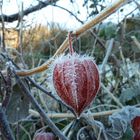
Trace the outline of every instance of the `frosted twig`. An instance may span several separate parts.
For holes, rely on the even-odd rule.
[[[29,140],[32,140],[31,137],[30,133],[20,124],[19,126],[21,129],[21,131],[22,129],[24,133],[28,136]]]
[[[112,109],[114,110],[104,111],[99,112],[95,113],[92,113],[88,114],[88,116],[95,118],[97,118],[103,116],[108,116],[112,114],[121,110],[122,109]],[[71,118],[75,119],[75,116],[71,113],[47,113],[48,117],[51,118],[67,118],[67,119]],[[40,115],[37,111],[30,109],[29,111],[31,115],[36,116],[34,117],[39,117]],[[87,114],[85,113],[81,114],[86,116]]]
[[[107,50],[106,54],[102,63],[101,70],[101,74],[103,72],[106,64],[111,53],[112,47],[113,47],[114,39],[111,39]],[[101,83],[101,86],[108,94],[117,104],[118,105],[121,107],[123,107],[123,106],[117,98],[105,87],[103,83]]]
[[[131,36],[131,38],[139,50],[140,50],[140,43],[135,36]]]
[[[15,137],[14,139],[13,133],[8,122],[7,117],[5,113],[5,112],[1,106],[0,109],[0,129],[2,133],[7,140],[15,140]]]
[[[67,134],[70,130],[73,124],[73,121],[71,121],[64,129],[63,134],[66,135],[67,135]]]
[[[91,111],[92,111],[99,108],[104,107],[108,107],[117,109],[119,107],[115,105],[104,104],[100,104],[96,106],[88,109]]]
[[[103,72],[106,64],[111,53],[112,47],[113,47],[114,39],[112,38],[109,43],[106,54],[102,63],[101,68],[101,74]]]
[[[134,2],[137,6],[140,11],[140,4],[135,0],[134,1]]]
[[[39,94],[38,94],[40,101],[47,112],[49,111],[49,110],[43,97],[43,94],[38,90],[37,90]]]
[[[90,126],[85,126],[83,127],[78,131],[77,136],[77,140],[81,140],[80,135],[83,130],[89,127]],[[84,137],[84,139],[85,139],[85,138]]]
[[[72,34],[71,31],[68,35],[69,41],[69,49],[71,56],[74,52],[72,44],[72,38],[71,34]]]

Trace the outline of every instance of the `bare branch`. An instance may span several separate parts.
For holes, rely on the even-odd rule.
[[[32,7],[30,7],[25,10],[24,10],[22,14],[23,14],[23,16],[27,15],[41,9],[47,7],[47,6],[55,3],[60,0],[52,0],[54,1],[50,0],[47,0],[43,2],[39,1],[40,2],[36,5]],[[14,13],[16,14],[8,15],[4,15],[6,14],[0,15],[0,21],[4,20],[6,22],[12,22],[18,20],[20,17],[19,13]]]
[[[0,107],[0,129],[3,134],[4,135],[6,139],[11,140],[15,140],[13,134],[13,133],[10,127],[6,116],[4,111],[2,107]]]
[[[77,17],[74,13],[67,9],[61,6],[55,4],[54,6],[66,11],[71,15],[79,22],[82,24],[84,24],[84,22]]]
[[[135,0],[134,0],[135,4],[136,4],[138,9],[140,10],[140,4]]]

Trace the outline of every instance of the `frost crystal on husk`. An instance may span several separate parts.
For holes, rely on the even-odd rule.
[[[53,87],[60,98],[68,105],[72,107],[77,115],[78,116],[82,113],[85,108],[90,104],[95,97],[99,89],[100,80],[99,77],[99,72],[95,63],[94,62],[92,57],[86,56],[81,56],[77,54],[73,53],[75,54],[69,55],[69,54],[65,56],[65,55],[59,57],[54,61],[52,69],[52,75]]]

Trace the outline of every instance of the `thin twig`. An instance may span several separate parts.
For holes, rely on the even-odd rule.
[[[106,54],[102,63],[101,69],[100,70],[102,74],[104,70],[104,69],[109,57],[111,54],[112,46],[113,48],[114,39],[112,39],[111,38],[110,43],[107,50]],[[117,98],[105,87],[103,83],[101,83],[101,86],[108,94],[117,104],[118,105],[121,107],[123,107],[123,106]]]
[[[40,1],[40,3],[39,1],[37,5],[30,7],[24,10],[23,13],[24,16],[37,11],[38,10],[39,10],[48,6],[57,2],[59,0],[45,0],[44,2]],[[7,15],[3,15],[4,20],[4,22],[11,22],[15,21],[19,19],[19,13],[14,13],[16,14]],[[0,21],[2,21],[2,17],[1,19],[2,14],[1,16],[0,14]]]
[[[117,10],[123,5],[127,3],[126,2],[130,1],[128,0],[120,0],[116,1],[108,7],[101,11],[98,15],[94,17],[94,19],[90,21],[74,32],[72,33],[78,36],[85,32],[86,31],[87,31],[94,26],[102,21],[113,13]]]
[[[66,8],[63,7],[55,4],[52,6],[57,7],[61,9],[66,11],[71,15],[78,21],[82,24],[84,24],[84,22],[78,18],[75,14]]]
[[[139,50],[140,50],[140,43],[135,36],[131,36],[131,38]]]
[[[112,47],[113,47],[114,39],[112,38],[109,43],[106,54],[102,63],[101,68],[101,74],[103,72],[106,64],[111,53]]]
[[[2,102],[2,107],[4,111],[5,111],[10,101],[10,98],[12,90],[12,86],[10,74],[9,71],[10,73],[9,68],[7,68],[7,75],[5,79],[5,92],[6,90],[3,101]]]
[[[23,57],[23,3],[22,1],[19,7],[19,31],[18,32],[19,36],[19,40],[18,44],[20,45],[18,45],[20,54],[20,58],[22,63],[25,68],[26,68],[26,67]]]
[[[6,51],[5,44],[5,29],[4,18],[2,8],[3,4],[3,0],[0,2],[0,7],[1,19],[2,23],[1,21],[2,27],[2,34],[1,38],[2,36],[1,44],[0,45],[1,45],[4,52]]]
[[[114,110],[104,111],[99,112],[95,113],[91,113],[87,115],[94,118],[96,118],[104,116],[108,116],[112,114],[121,110],[122,109],[112,109]],[[47,116],[50,118],[62,118],[60,119],[64,118],[68,118],[67,119],[71,118],[75,119],[75,116],[71,113],[47,113]],[[31,109],[29,111],[31,115],[35,116],[36,117],[40,117],[40,114],[38,112]],[[84,116],[85,116],[88,114],[86,113],[81,114]]]
[[[48,112],[49,110],[47,106],[45,99],[44,101],[43,93],[39,90],[37,90],[40,101],[42,105],[43,106],[45,111]]]
[[[134,2],[137,6],[137,7],[140,11],[140,4],[135,0],[134,1]]]
[[[47,115],[41,107],[36,100],[30,93],[29,89],[27,89],[25,84],[23,82],[19,77],[20,76],[17,76],[14,70],[12,71],[16,79],[19,86],[24,92],[23,92],[29,99],[39,113],[46,122],[52,131],[62,140],[67,140],[67,139],[62,133],[55,125]]]
[[[33,140],[31,138],[30,132],[28,132],[20,123],[19,127],[21,128],[21,131],[22,129],[24,133],[28,136],[29,140]]]
[[[0,109],[0,129],[2,133],[7,140],[15,140],[14,136],[13,135],[12,131],[7,120],[7,118],[5,114],[5,112],[1,106]]]

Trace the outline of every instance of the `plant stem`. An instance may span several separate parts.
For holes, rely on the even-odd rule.
[[[112,49],[113,47],[114,39],[112,38],[109,42],[108,48],[107,49],[106,54],[103,60],[101,67],[101,73],[103,73],[105,68],[106,62],[107,64],[108,59],[111,54]]]
[[[112,114],[121,110],[122,109],[114,109],[112,110],[104,111],[93,113],[88,114],[88,116],[90,116],[94,118],[96,118],[104,116],[108,116]],[[75,116],[71,113],[48,113],[46,114],[50,117],[48,118],[65,118],[72,119],[73,118],[74,120]],[[31,115],[36,116],[34,117],[38,117],[41,115],[39,113],[31,109],[29,111]],[[84,114],[86,117],[87,114],[88,113],[83,113],[81,116],[81,118]]]
[[[73,32],[69,32],[68,34],[69,44],[69,49],[71,56],[74,52],[72,44],[72,35],[71,37],[72,33]]]
[[[19,77],[19,76],[16,75],[15,71],[13,71],[15,77],[19,86],[24,92],[24,93],[29,99],[39,113],[40,115],[44,120],[45,121],[46,121],[51,130],[62,140],[67,140],[67,139],[62,133],[55,125],[47,115],[41,107],[36,100],[30,93],[29,89],[27,88],[26,87],[24,83]]]
[[[1,106],[0,109],[0,128],[2,133],[7,140],[15,140],[14,136],[13,135],[12,131],[7,120],[7,118],[5,114],[5,112]]]

